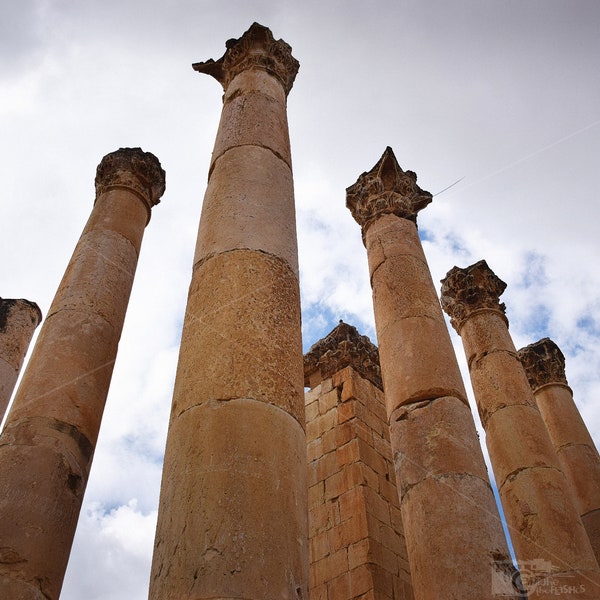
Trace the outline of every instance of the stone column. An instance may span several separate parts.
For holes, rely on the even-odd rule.
[[[303,373],[294,196],[285,101],[299,66],[284,41],[275,41],[269,29],[255,23],[239,40],[229,40],[223,58],[193,65],[196,71],[212,75],[224,86],[224,103],[204,199],[183,332],[166,449],[149,596],[154,599],[178,598],[308,599],[307,467],[304,422]]]
[[[356,183],[347,190],[347,205],[361,227],[368,256],[384,391],[408,554],[415,598],[432,600],[441,598],[490,599],[495,596],[493,582],[511,575],[512,569],[507,546],[460,372],[416,227],[417,212],[431,201],[431,195],[417,187],[415,174],[400,168],[391,149],[387,148],[380,160],[370,172],[362,174]]]
[[[42,320],[42,314],[37,304],[23,299],[0,299],[0,422],[2,421],[8,405],[32,337],[36,328]]]
[[[545,338],[518,351],[518,356],[524,368],[538,407],[558,456],[563,471],[574,492],[576,505],[598,561],[600,564],[600,457],[594,443],[575,403],[565,375],[565,358],[556,344],[549,338]]]
[[[156,157],[135,148],[121,149],[106,156],[98,167],[96,178],[96,201],[49,311],[15,397],[0,440],[0,598],[15,600],[56,600],[59,595],[87,481],[145,227],[150,217],[150,211],[164,192],[165,176]]]
[[[530,598],[553,598],[557,594],[554,590],[566,585],[577,591],[577,599],[600,598],[598,566],[584,528],[574,505],[573,497],[561,468],[510,335],[504,305],[498,301],[506,286],[491,270],[484,260],[464,269],[454,267],[443,280],[442,305],[451,318],[451,323],[462,338],[473,387],[499,492],[522,577]]]

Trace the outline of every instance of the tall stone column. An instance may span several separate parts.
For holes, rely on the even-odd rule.
[[[44,322],[0,437],[0,598],[15,600],[56,600],[60,592],[94,451],[145,227],[150,217],[150,211],[164,192],[165,176],[156,157],[135,148],[118,150],[104,157],[97,170],[95,204]]]
[[[224,103],[204,200],[185,318],[166,449],[149,596],[156,600],[193,598],[308,599],[307,488],[306,440],[304,425],[303,372],[294,196],[285,100],[299,68],[288,44],[274,39],[269,29],[255,23],[239,40],[229,40],[223,58],[193,65],[196,71],[212,75],[224,86]]]
[[[524,368],[538,407],[558,456],[561,467],[575,495],[576,505],[598,561],[600,564],[600,457],[594,443],[575,403],[565,375],[565,358],[558,346],[551,339],[545,338],[518,351],[518,356]]]
[[[3,419],[32,337],[36,328],[42,320],[42,314],[37,304],[24,299],[0,299],[0,423]]]
[[[417,187],[415,173],[401,170],[391,149],[387,148],[380,160],[370,172],[362,174],[354,185],[347,189],[347,205],[361,227],[368,256],[385,399],[407,548],[415,598],[431,600],[443,598],[490,599],[496,595],[493,583],[511,576],[510,559],[478,438],[459,369],[417,230],[416,221],[417,212],[431,201],[431,195]]]
[[[482,424],[486,431],[486,442],[515,552],[530,598],[554,598],[559,587],[566,585],[577,591],[577,599],[600,598],[598,566],[584,528],[574,504],[572,493],[563,473],[509,333],[504,304],[498,301],[506,286],[491,270],[484,260],[464,269],[454,267],[442,282],[442,305],[451,318],[451,323],[462,338],[474,392]]]

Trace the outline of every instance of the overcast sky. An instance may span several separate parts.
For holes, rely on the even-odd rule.
[[[600,4],[595,0],[463,0],[258,1],[154,0],[21,0],[3,3],[0,25],[0,197],[1,297],[35,300],[45,315],[93,204],[95,169],[104,155],[122,146],[138,146],[157,155],[167,173],[167,190],[147,229],[96,454],[62,596],[62,600],[141,600],[146,598],[166,429],[198,220],[221,107],[222,88],[213,78],[193,72],[191,63],[222,56],[227,38],[238,37],[256,20],[290,44],[301,67],[288,101],[297,208],[305,349],[329,332],[341,317],[376,342],[365,252],[358,227],[345,207],[345,190],[391,146],[402,167],[417,172],[419,186],[435,194],[461,180],[434,200],[417,218],[435,283],[454,265],[465,267],[482,258],[508,286],[503,298],[517,349],[547,335],[559,344],[567,358],[567,375],[577,403],[595,439],[600,442],[600,254],[598,188],[600,169]],[[454,335],[457,354],[464,368],[462,345]]]

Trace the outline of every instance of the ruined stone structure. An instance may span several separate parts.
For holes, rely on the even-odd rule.
[[[181,345],[165,458],[150,588],[151,599],[182,598],[280,598],[304,600],[308,597],[307,476],[299,288],[294,198],[286,109],[286,100],[299,66],[286,42],[275,40],[268,29],[255,23],[239,40],[230,40],[223,58],[193,65],[196,71],[214,76],[224,87],[223,107],[202,211]]]
[[[368,256],[379,349],[344,322],[302,356],[295,211],[286,103],[299,66],[289,45],[255,22],[239,39],[228,40],[223,58],[194,64],[194,70],[213,76],[224,88],[222,115],[212,157],[197,239],[170,418],[150,585],[151,600],[478,600],[525,597],[510,557],[461,375],[417,230],[417,214],[433,197],[417,185],[415,173],[402,170],[389,147],[375,167],[347,189],[347,205],[361,229]],[[0,437],[0,598],[10,600],[54,600],[58,598],[95,446],[144,229],[165,188],[165,176],[156,157],[137,149],[122,149],[106,156],[97,169],[95,205],[51,306]],[[442,303],[462,339],[502,502],[530,600],[553,597],[564,582],[579,600],[598,600],[600,575],[594,552],[600,541],[600,460],[566,383],[562,354],[548,339],[515,353],[500,298],[504,285],[483,262],[466,269],[453,268],[443,282]],[[7,402],[31,335],[41,316],[34,304],[0,304],[0,404]]]
[[[347,190],[347,205],[361,228],[368,257],[387,414],[413,586],[416,598],[493,598],[492,583],[495,567],[502,573],[510,558],[460,372],[415,224],[417,213],[431,201],[431,195],[417,187],[415,173],[401,170],[391,149],[387,148],[379,162]],[[469,577],[456,577],[457,573],[467,573]]]
[[[304,357],[305,385],[311,389],[306,394],[307,441],[309,478],[310,591],[312,600],[349,600],[357,598],[412,600],[413,596],[387,423],[377,348],[353,327],[341,322],[328,336],[314,345]]]
[[[37,304],[23,299],[6,299],[0,298],[0,423],[3,418],[7,408],[28,348],[35,330],[41,321],[42,315]]]
[[[529,567],[525,584],[531,589],[529,598],[551,598],[564,582],[582,591],[577,597],[591,600],[600,597],[600,570],[573,499],[571,487],[565,477],[510,335],[504,305],[498,301],[506,286],[491,270],[484,260],[464,269],[454,267],[443,280],[441,300],[444,308],[451,318],[451,323],[462,338],[474,392],[482,424],[486,432],[486,441],[516,556],[522,568],[539,561],[552,566],[551,571]],[[541,580],[550,584],[535,586]]]
[[[155,156],[136,148],[119,150],[104,157],[97,170],[95,204],[44,322],[0,437],[0,598],[8,600],[56,600],[59,595],[87,481],[145,227],[149,221],[151,208],[158,202],[165,189],[165,174]]]
[[[587,428],[574,402],[572,392],[566,380],[564,355],[552,340],[545,338],[518,351],[518,356],[524,367],[538,407],[558,456],[561,467],[575,495],[576,505],[598,561],[600,564],[600,457]]]

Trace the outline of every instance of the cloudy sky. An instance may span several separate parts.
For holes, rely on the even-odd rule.
[[[593,437],[600,442],[600,239],[598,235],[600,152],[600,4],[595,0],[359,0],[231,0],[225,3],[203,0],[21,0],[4,3],[0,25],[0,199],[1,297],[35,300],[45,314],[93,204],[95,168],[104,155],[122,146],[138,146],[157,155],[167,173],[167,190],[147,229],[99,441],[62,596],[63,600],[140,600],[146,597],[167,421],[197,227],[223,92],[215,79],[193,72],[191,63],[222,56],[227,38],[238,37],[256,20],[289,43],[301,66],[288,103],[297,206],[305,349],[329,332],[341,317],[375,340],[365,252],[358,227],[345,207],[345,190],[391,146],[403,168],[417,172],[420,186],[438,196],[419,216],[419,228],[436,283],[453,265],[466,266],[482,258],[509,285],[503,297],[517,348],[549,335],[567,355],[567,376]],[[464,363],[460,339],[454,338],[459,359]]]

